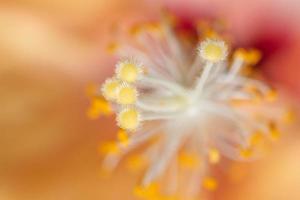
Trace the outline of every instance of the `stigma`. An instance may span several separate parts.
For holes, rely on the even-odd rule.
[[[115,45],[113,51],[120,59],[116,64],[114,74],[104,82],[101,88],[101,94],[96,94],[105,98],[110,111],[116,114],[116,124],[120,129],[117,135],[117,141],[109,144],[109,148],[104,148],[106,155],[104,162],[106,169],[113,169],[124,155],[141,146],[146,147],[146,151],[130,160],[130,169],[143,170],[144,175],[140,183],[135,190],[136,195],[145,199],[161,199],[168,196],[178,199],[188,199],[193,198],[199,194],[201,190],[212,191],[217,189],[219,185],[217,181],[210,173],[209,165],[217,165],[224,159],[245,160],[254,159],[263,153],[269,140],[279,137],[285,114],[285,108],[277,102],[278,96],[276,91],[271,87],[256,73],[251,73],[250,69],[259,62],[262,55],[258,49],[232,49],[230,40],[215,32],[208,35],[201,35],[205,30],[199,31],[196,40],[183,36],[169,23],[163,20],[163,22],[135,27],[133,36],[134,42],[129,44],[125,42]],[[91,113],[101,113],[102,107],[98,107]],[[170,180],[169,184],[160,185],[161,180]]]

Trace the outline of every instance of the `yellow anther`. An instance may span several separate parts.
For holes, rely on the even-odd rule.
[[[163,32],[160,24],[158,23],[147,23],[145,24],[138,24],[131,27],[129,31],[129,34],[133,36],[138,36],[143,33],[150,33],[155,34],[155,36],[161,37]]]
[[[100,145],[99,148],[99,153],[102,154],[118,154],[120,151],[120,149],[117,143],[113,141],[108,141],[110,142],[106,142]]]
[[[266,101],[273,102],[277,99],[278,96],[277,91],[272,89],[273,90],[269,90],[266,94],[265,97]]]
[[[255,65],[261,58],[261,52],[255,49],[246,50],[241,48],[242,49],[237,49],[234,54],[235,58],[237,58],[242,60],[248,64],[253,65]]]
[[[127,161],[127,167],[130,171],[135,172],[136,172],[144,168],[144,166],[145,168],[147,163],[145,158],[141,155],[134,155],[130,157],[129,157]]]
[[[247,62],[250,64],[254,65],[259,62],[262,56],[260,51],[255,49],[252,49],[248,51]]]
[[[289,109],[285,112],[284,113],[282,118],[284,123],[290,124],[295,122],[296,116],[295,111],[291,110],[293,109]]]
[[[119,86],[117,93],[117,100],[116,98],[117,103],[124,105],[130,105],[135,103],[137,99],[137,92],[136,88],[129,85],[124,85],[120,87]]]
[[[263,134],[259,131],[254,132],[251,136],[250,135],[249,142],[250,146],[255,146],[261,144],[263,141]]]
[[[129,139],[128,135],[125,130],[121,129],[120,129],[117,134],[118,140],[122,146],[123,145],[125,147],[127,147],[129,143]]]
[[[272,121],[269,123],[269,129],[271,138],[275,140],[278,140],[280,138],[281,134],[277,127],[276,123]]]
[[[262,102],[263,96],[260,90],[256,87],[250,84],[245,87],[245,91],[249,93],[252,97],[252,103],[260,103]]]
[[[116,69],[116,73],[117,77],[121,80],[129,83],[133,83],[137,81],[139,77],[139,76],[142,72],[142,66],[138,63],[134,61],[127,60],[122,62],[121,62],[117,64]]]
[[[247,60],[245,59],[247,56],[247,51],[245,49],[241,48],[240,48],[236,50],[235,49],[234,56],[235,58],[243,60]]]
[[[154,200],[156,200],[158,195],[159,189],[158,184],[154,183],[152,183],[147,186],[136,186],[134,190],[134,193],[137,197],[142,198]]]
[[[211,23],[207,21],[203,20],[199,20],[196,25],[197,25],[197,30],[198,28],[199,32],[201,32],[203,37],[205,38],[209,38],[214,39],[221,38],[219,34],[211,27]]]
[[[203,183],[203,187],[207,190],[211,191],[215,191],[217,189],[218,185],[218,183],[216,179],[212,177],[206,177],[205,179],[204,177]]]
[[[211,29],[208,29],[203,32],[203,36],[206,38],[220,38],[220,36],[215,30]]]
[[[119,48],[119,44],[115,42],[111,42],[113,43],[109,43],[106,48],[107,52],[111,54],[115,53],[118,49]]]
[[[140,123],[140,115],[138,111],[136,109],[132,108],[128,108],[123,110],[118,114],[117,119],[117,121],[120,128],[131,131],[135,131],[138,127]]]
[[[280,130],[275,129],[277,130],[273,130],[270,132],[272,139],[277,140],[280,138],[281,134],[279,131]]]
[[[147,23],[149,24],[145,24],[145,26],[146,30],[152,33],[155,33],[159,35],[162,35],[162,28],[160,24],[158,23]]]
[[[220,154],[218,150],[219,149],[213,148],[212,147],[209,151],[209,161],[210,163],[215,164],[219,163],[220,159]]]
[[[129,34],[133,36],[135,36],[139,34],[140,32],[141,34],[142,27],[141,29],[142,25],[141,24],[137,24],[132,26],[131,26],[129,30]]]
[[[253,149],[249,147],[247,148],[241,148],[239,152],[241,157],[245,159],[246,159],[250,158],[253,154]]]
[[[223,60],[227,57],[228,51],[228,50],[227,46],[224,41],[220,40],[218,40],[206,39],[205,41],[201,42],[199,49],[200,55],[203,59],[212,62],[218,62]]]
[[[117,92],[119,85],[120,87],[120,82],[117,80],[113,78],[109,79],[107,79],[102,86],[102,93],[104,97],[108,100],[115,100],[117,96]]]
[[[110,105],[104,98],[100,97],[94,97],[92,100],[91,104],[88,110],[87,111],[87,116],[91,119],[95,119],[99,117],[101,115],[105,115],[107,116],[112,114],[113,112],[113,111]]]
[[[180,165],[181,166],[185,168],[191,169],[195,169],[195,168],[199,167],[200,163],[200,161],[199,157],[195,154],[187,153],[188,152],[184,152],[180,153],[178,160]]]
[[[86,116],[90,119],[96,119],[101,115],[101,111],[97,109],[96,109],[91,105],[88,109],[86,114],[88,115]]]

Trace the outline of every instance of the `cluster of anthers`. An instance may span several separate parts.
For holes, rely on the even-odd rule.
[[[199,43],[190,43],[186,41],[170,26],[164,22],[160,24],[148,24],[135,33],[137,45],[114,45],[110,47],[122,58],[116,65],[114,76],[106,80],[102,86],[101,91],[103,98],[99,94],[95,96],[88,114],[93,118],[102,113],[106,114],[115,113],[117,124],[120,128],[117,141],[104,144],[99,150],[107,154],[104,162],[106,169],[113,169],[124,155],[142,145],[147,149],[142,153],[129,157],[127,164],[131,170],[143,169],[145,174],[142,179],[140,185],[136,187],[135,194],[144,199],[190,199],[196,197],[201,189],[214,190],[218,187],[217,180],[209,174],[209,165],[215,165],[219,163],[222,157],[243,160],[254,158],[261,154],[268,143],[266,138],[277,139],[280,133],[279,129],[284,120],[291,120],[291,114],[282,110],[276,101],[276,92],[253,73],[247,73],[249,66],[255,65],[260,59],[260,52],[256,50],[236,49],[232,55],[226,42],[215,33],[201,38]]]

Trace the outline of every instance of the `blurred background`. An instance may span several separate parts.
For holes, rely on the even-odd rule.
[[[105,47],[113,38],[111,33],[118,26],[150,18],[157,18],[162,8],[167,8],[178,16],[191,20],[203,16],[212,16],[221,17],[229,24],[230,32],[237,40],[240,46],[255,46],[262,50],[265,55],[260,67],[269,81],[285,89],[297,106],[300,96],[300,23],[300,2],[296,0],[169,0],[64,0],[1,0],[0,5],[0,175],[0,200],[88,200],[103,199],[108,200],[133,199],[132,188],[140,176],[127,173],[121,166],[109,179],[101,179],[100,172],[101,161],[97,149],[100,142],[112,136],[116,130],[113,119],[104,119],[93,121],[88,120],[85,113],[88,106],[88,99],[85,94],[85,88],[91,82],[101,83],[106,76],[111,73],[114,61],[105,51]],[[276,145],[272,153],[261,160],[250,164],[237,164],[243,180],[237,184],[229,181],[225,176],[218,191],[214,194],[213,199],[227,200],[296,200],[300,199],[300,133],[297,127]]]

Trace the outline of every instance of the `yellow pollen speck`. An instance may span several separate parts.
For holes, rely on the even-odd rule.
[[[263,141],[263,134],[259,131],[256,132],[251,135],[249,140],[250,146],[255,146],[259,144]]]
[[[113,42],[109,44],[108,44],[106,48],[107,52],[111,54],[115,53],[119,47],[119,44],[114,42]]]
[[[217,32],[212,29],[208,29],[203,32],[204,37],[209,38],[220,38],[220,37]]]
[[[221,61],[225,59],[227,55],[227,47],[225,43],[223,41],[219,40],[214,40],[208,39],[206,40],[200,44],[200,49],[199,47],[201,57],[206,60],[212,62],[217,62]]]
[[[137,98],[137,92],[136,88],[135,88],[131,86],[127,85],[128,86],[123,86],[118,89],[117,96],[117,103],[124,105],[128,105],[133,104],[136,102]]]
[[[133,36],[135,36],[139,34],[140,32],[141,34],[142,26],[141,24],[137,24],[133,26],[129,29],[129,34]]]
[[[123,145],[125,147],[127,147],[129,143],[129,139],[128,135],[125,130],[121,129],[120,129],[117,134],[118,138],[118,140],[122,146]]]
[[[158,193],[159,192],[158,189],[159,189],[158,184],[154,183],[152,183],[147,186],[136,186],[134,190],[134,193],[137,197],[142,198],[148,199],[155,200],[157,199]]]
[[[276,125],[276,123],[271,121],[269,124],[269,129],[271,138],[274,140],[278,140],[280,138],[281,134]]]
[[[161,36],[162,34],[162,28],[160,24],[158,23],[149,23],[145,25],[146,30],[152,33],[155,33],[159,35],[157,36]]]
[[[239,49],[237,49],[234,54],[235,57],[242,60],[248,64],[253,65],[255,65],[261,58],[261,52],[255,49],[246,50],[241,48]]]
[[[87,116],[91,119],[95,119],[99,117],[102,114],[107,116],[112,114],[113,112],[111,107],[109,103],[103,98],[99,97],[94,97],[89,108],[87,111]]]
[[[211,148],[209,151],[209,162],[213,164],[217,164],[220,160],[220,154],[218,150],[214,148]]]
[[[257,104],[262,102],[263,98],[263,96],[259,89],[253,85],[249,84],[245,86],[245,91],[251,95],[252,97],[252,103]]]
[[[198,167],[200,165],[200,161],[199,157],[195,154],[187,153],[188,152],[183,152],[181,153],[180,154],[178,160],[181,167],[190,169],[194,169]]]
[[[148,23],[144,24],[137,24],[131,27],[130,31],[129,29],[129,34],[136,37],[140,35],[141,34],[145,33],[149,33],[153,34],[158,37],[164,36],[163,35],[163,31],[160,24],[158,23]]]
[[[116,142],[110,141],[111,142],[106,142],[100,145],[99,149],[99,153],[102,154],[118,154],[120,151],[119,147]]]
[[[117,80],[113,78],[111,79],[106,80],[104,84],[102,86],[102,93],[105,98],[109,100],[115,100],[117,96],[117,90],[120,85],[120,82]]]
[[[130,83],[133,83],[137,81],[142,70],[140,65],[139,67],[136,63],[128,61],[127,61],[126,62],[122,62],[117,65],[116,73],[118,78],[123,81]]]
[[[240,149],[240,153],[239,151],[241,157],[245,159],[247,159],[251,157],[253,153],[253,152],[252,148],[248,147],[249,148],[244,148]]]
[[[197,30],[198,28],[199,32],[201,32],[203,37],[206,38],[215,38],[213,39],[221,38],[219,34],[212,28],[210,23],[208,21],[204,20],[199,20],[196,25],[197,25]]]
[[[277,140],[280,138],[281,134],[278,130],[273,130],[270,132],[272,139]]]
[[[266,101],[271,102],[273,102],[277,99],[278,95],[276,91],[274,90],[270,90],[270,92],[269,90],[265,96]]]
[[[130,109],[125,109],[118,114],[117,119],[118,125],[122,128],[126,130],[133,131],[137,129],[139,125],[140,121],[139,116],[140,115],[138,111],[136,109],[132,108],[131,109],[129,108]]]
[[[218,185],[218,183],[216,179],[212,177],[206,177],[205,179],[204,177],[203,183],[203,187],[207,190],[211,191],[215,191],[217,189]]]

